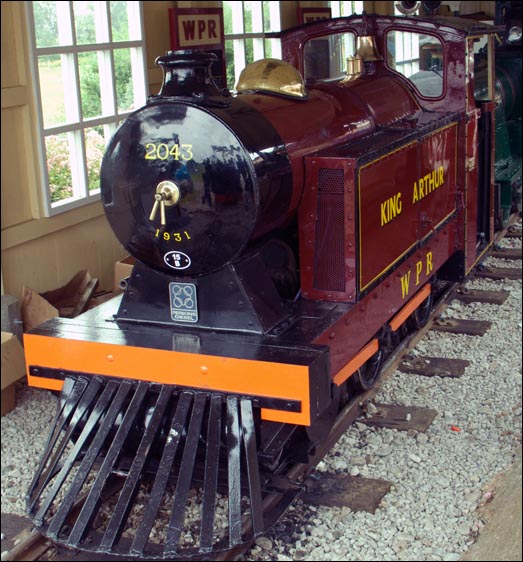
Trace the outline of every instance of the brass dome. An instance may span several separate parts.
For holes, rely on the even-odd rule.
[[[289,63],[278,59],[266,58],[249,64],[242,70],[236,88],[237,93],[256,92],[263,92],[275,94],[293,98],[306,98],[306,93],[303,78],[297,69]]]

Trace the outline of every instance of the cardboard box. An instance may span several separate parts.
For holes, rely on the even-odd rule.
[[[21,313],[25,332],[27,332],[38,326],[42,323],[52,318],[59,316],[59,311],[44,298],[35,291],[27,287],[23,286],[23,295],[21,309]]]
[[[5,415],[14,409],[16,404],[15,385],[11,383],[11,385],[7,387],[1,391],[1,416]]]
[[[26,375],[26,368],[24,352],[19,340],[14,334],[2,331],[1,336],[1,415],[4,415],[14,408],[15,402],[14,383]]]
[[[121,289],[120,284],[121,280],[126,278],[130,276],[133,267],[136,261],[135,257],[128,256],[116,262],[115,261],[114,276],[114,291],[120,291]]]

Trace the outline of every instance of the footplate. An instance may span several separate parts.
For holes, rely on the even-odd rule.
[[[40,531],[54,541],[72,548],[130,558],[185,559],[211,552],[222,551],[252,540],[267,529],[263,511],[264,490],[269,481],[259,471],[255,427],[255,412],[249,399],[233,396],[133,381],[92,377],[66,377],[54,426],[28,494],[28,511]]]

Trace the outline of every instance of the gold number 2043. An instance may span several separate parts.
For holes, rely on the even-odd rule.
[[[152,160],[160,159],[161,160],[166,160],[170,157],[172,157],[176,160],[183,160],[188,161],[193,159],[192,144],[177,144],[169,145],[165,143],[146,143],[145,148],[146,152],[145,159]]]

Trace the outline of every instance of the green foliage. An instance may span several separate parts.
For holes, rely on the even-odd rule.
[[[100,116],[102,112],[99,75],[98,60],[97,52],[89,52],[87,53],[81,53],[78,55],[80,79],[81,100],[82,108],[82,113],[84,118],[90,118]]]
[[[46,137],[46,151],[51,202],[57,202],[72,197],[73,194],[69,144],[67,134],[53,135]],[[85,145],[88,181],[88,191],[99,189],[99,180],[100,166],[105,146],[104,139],[101,128],[93,128],[85,131]]]
[[[101,163],[105,149],[104,137],[101,128],[89,129],[85,131],[85,142],[86,158],[88,178],[88,190],[89,192],[100,189],[100,169]]]
[[[56,46],[58,43],[58,32],[56,12],[56,1],[36,1],[32,3],[35,25],[36,43],[38,47]]]
[[[72,197],[73,193],[72,184],[72,179],[69,156],[69,147],[67,135],[53,135],[46,138],[46,151],[48,171],[51,202],[55,202]]]
[[[114,51],[114,65],[118,106],[120,110],[124,110],[129,109],[133,106],[134,100],[130,54],[130,49],[119,49]]]

